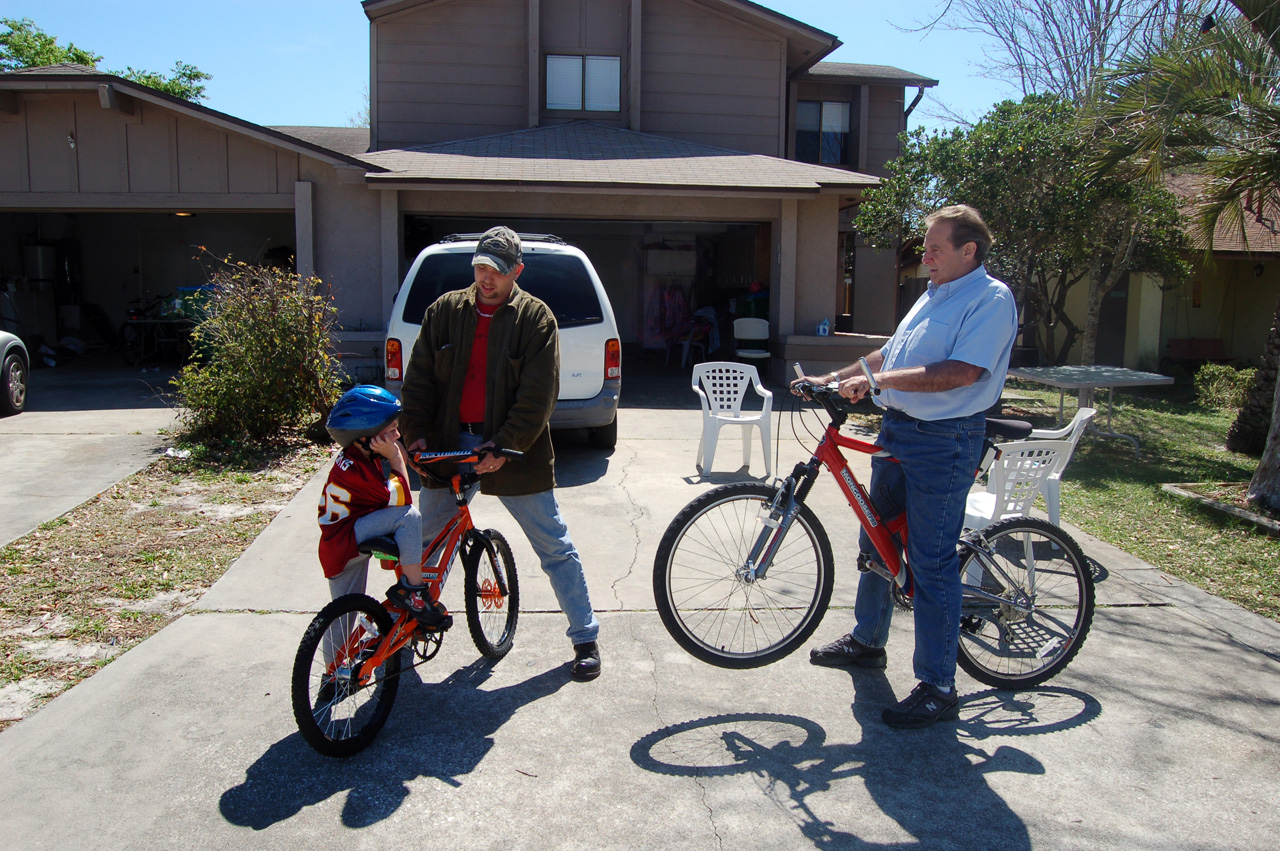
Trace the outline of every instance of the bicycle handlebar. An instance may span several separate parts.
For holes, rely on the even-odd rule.
[[[457,463],[472,463],[478,461],[482,455],[489,454],[513,459],[522,457],[524,453],[520,451],[493,446],[482,449],[438,451],[428,452],[423,451],[410,453],[415,464],[423,465],[446,461]]]

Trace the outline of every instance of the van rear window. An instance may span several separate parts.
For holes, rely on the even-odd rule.
[[[527,253],[524,258],[525,268],[518,280],[518,286],[546,303],[553,312],[560,327],[565,328],[599,323],[603,321],[603,311],[586,268],[579,258],[571,255]],[[402,320],[409,324],[420,325],[428,306],[444,293],[469,287],[474,281],[470,253],[440,253],[425,257],[412,283],[405,305]]]

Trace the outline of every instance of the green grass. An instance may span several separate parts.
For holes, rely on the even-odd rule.
[[[1062,480],[1062,519],[1176,576],[1270,618],[1280,620],[1280,542],[1249,525],[1161,491],[1162,483],[1249,481],[1257,467],[1257,459],[1227,451],[1223,443],[1235,412],[1199,406],[1186,388],[1175,387],[1164,391],[1116,393],[1111,429],[1136,436],[1141,442],[1141,457],[1136,460],[1129,442],[1084,434]],[[1057,418],[1057,393],[1010,381],[1010,389],[1037,400],[1026,406],[1033,412]],[[1106,397],[1099,395],[1097,425],[1106,428]],[[1065,416],[1075,413],[1069,404]]]

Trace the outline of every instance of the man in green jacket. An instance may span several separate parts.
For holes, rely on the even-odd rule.
[[[400,430],[410,451],[497,447],[522,451],[524,456],[513,460],[486,452],[475,466],[484,493],[497,496],[523,530],[547,574],[560,605],[570,622],[567,634],[575,647],[571,675],[580,680],[594,679],[602,671],[597,640],[599,625],[590,601],[581,560],[561,516],[555,496],[554,456],[548,425],[559,391],[558,329],[553,313],[543,302],[520,289],[516,282],[523,269],[520,237],[507,227],[493,227],[482,236],[473,257],[474,285],[468,289],[446,293],[428,308],[405,370]],[[425,476],[420,502],[425,540],[431,540],[455,513],[451,493]]]

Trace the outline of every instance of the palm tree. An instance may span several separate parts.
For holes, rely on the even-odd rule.
[[[1098,118],[1110,135],[1108,152],[1099,165],[1104,170],[1124,161],[1137,165],[1142,175],[1157,183],[1171,170],[1193,170],[1205,178],[1194,225],[1201,242],[1211,251],[1216,230],[1236,230],[1244,238],[1246,217],[1277,219],[1280,202],[1280,0],[1230,0],[1240,14],[1218,22],[1207,16],[1200,32],[1183,34],[1158,53],[1126,59],[1113,74]],[[1276,411],[1276,367],[1280,359],[1280,304],[1261,368],[1228,438],[1230,449],[1264,449],[1249,489],[1248,501],[1271,511],[1280,511],[1280,412]]]

